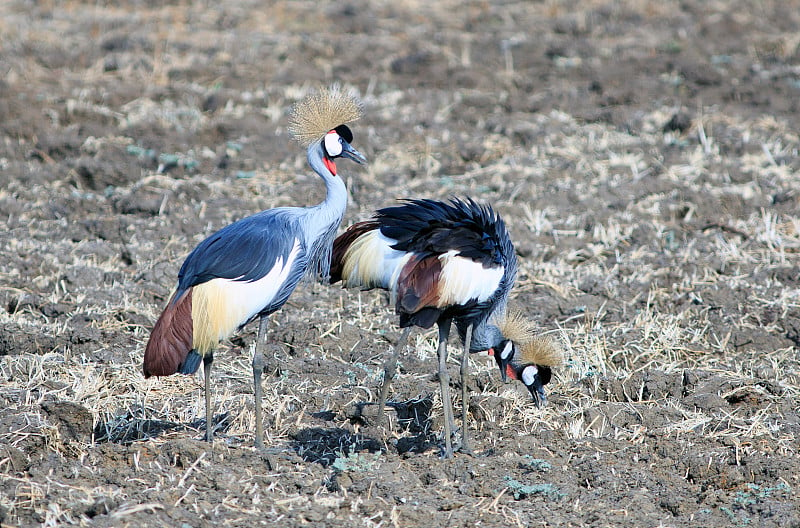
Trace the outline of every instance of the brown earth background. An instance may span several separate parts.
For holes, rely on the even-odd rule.
[[[447,526],[799,527],[800,281],[800,158],[800,3],[793,1],[377,1],[62,2],[0,1],[0,524],[4,526],[239,526],[414,527]],[[548,387],[549,406],[537,410],[520,384],[502,384],[489,357],[472,357],[469,411],[477,455],[440,459],[442,411],[435,375],[435,331],[414,333],[393,386],[389,425],[377,428],[370,419],[385,355],[399,334],[385,294],[306,284],[272,317],[265,401],[268,457],[252,449],[254,427],[250,359],[255,324],[222,345],[214,365],[214,397],[222,432],[212,447],[202,441],[202,377],[143,378],[139,368],[146,339],[175,282],[178,268],[194,244],[225,224],[267,207],[317,204],[325,191],[286,129],[289,108],[310,91],[336,81],[357,91],[366,107],[352,143],[371,160],[368,166],[339,163],[351,195],[345,226],[400,198],[466,196],[490,203],[505,217],[522,265],[512,300],[541,330],[564,341],[567,359]],[[455,356],[450,365],[455,390],[461,386]]]

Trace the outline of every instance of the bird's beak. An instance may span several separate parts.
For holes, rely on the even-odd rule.
[[[487,352],[488,355],[494,358],[500,370],[501,380],[505,383],[508,378],[507,370],[508,370],[507,366],[504,366],[503,361],[501,358],[499,353],[493,348],[489,348]]]
[[[501,378],[504,383],[507,382],[508,377],[507,370],[508,370],[507,365],[508,362],[502,358],[499,353],[494,353],[493,356],[500,371]]]
[[[538,381],[532,385],[528,387],[535,405],[540,408],[545,406],[547,403],[547,399],[546,394],[542,385]]]
[[[538,366],[530,364],[523,368],[520,377],[528,389],[534,402],[537,407],[544,407],[547,403],[547,398],[544,387],[550,381],[552,374],[551,369],[546,366]]]
[[[357,150],[350,145],[348,141],[342,141],[342,152],[339,157],[347,158],[359,164],[363,164],[367,162],[366,158]]]

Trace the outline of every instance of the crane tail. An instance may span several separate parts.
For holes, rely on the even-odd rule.
[[[192,310],[192,289],[190,288],[176,298],[177,293],[173,296],[154,326],[145,350],[143,365],[143,372],[145,377],[170,375],[179,372],[186,374],[190,374],[196,371],[199,365],[199,361],[191,361],[190,353],[192,353],[193,333]]]
[[[378,223],[374,221],[364,221],[352,225],[343,233],[336,238],[333,243],[330,271],[330,283],[333,284],[340,281],[353,281],[357,277],[351,277],[355,264],[363,258],[372,258],[373,255],[365,252],[362,236],[366,235],[371,231],[379,229]],[[368,277],[367,280],[362,282],[370,282]]]

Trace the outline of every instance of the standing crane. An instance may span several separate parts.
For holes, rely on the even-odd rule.
[[[263,211],[230,224],[205,239],[188,255],[179,272],[177,288],[154,326],[145,350],[143,368],[144,377],[196,373],[202,358],[204,368],[206,419],[206,441],[213,441],[210,376],[214,350],[219,342],[255,319],[260,321],[252,362],[256,427],[255,447],[264,448],[263,437],[261,376],[265,363],[263,350],[267,328],[267,318],[284,304],[301,279],[328,278],[332,243],[346,208],[347,190],[337,171],[335,160],[344,157],[360,164],[367,161],[351,144],[353,136],[347,124],[361,117],[361,106],[355,97],[334,86],[309,96],[295,106],[291,117],[290,130],[296,140],[307,147],[307,161],[325,184],[328,194],[323,202],[313,207],[281,207]]]
[[[382,420],[389,384],[395,372],[399,350],[405,346],[411,327],[431,328],[435,322],[438,326],[438,371],[444,411],[445,457],[453,457],[452,437],[454,422],[447,367],[447,342],[453,322],[464,345],[461,361],[462,395],[462,451],[470,452],[466,423],[468,410],[466,382],[469,352],[489,351],[495,355],[503,371],[510,370],[517,376],[517,344],[495,323],[504,317],[509,293],[517,275],[517,262],[514,248],[503,221],[490,206],[478,204],[470,198],[462,199],[454,198],[447,202],[428,200],[404,200],[402,205],[379,209],[372,219],[354,224],[334,241],[330,281],[334,283],[341,280],[346,287],[381,288],[389,291],[403,331],[385,365],[384,379],[379,398],[378,421]],[[528,369],[531,386],[543,386],[549,380]]]

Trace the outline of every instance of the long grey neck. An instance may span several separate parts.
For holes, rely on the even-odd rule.
[[[496,325],[489,323],[486,318],[476,324],[473,328],[472,338],[470,345],[470,352],[486,351],[490,348],[497,347],[504,338],[500,330]],[[463,343],[466,335],[467,326],[461,322],[457,321],[456,324]]]
[[[475,352],[484,351],[498,346],[504,337],[498,326],[489,322],[490,321],[504,317],[507,307],[510,286],[506,287],[501,285],[500,290],[500,294],[492,303],[492,307],[486,310],[485,314],[479,321],[473,321],[474,327],[470,347],[470,352]],[[455,323],[458,329],[460,339],[464,342],[469,321],[455,319]],[[516,272],[516,260],[512,262],[513,267],[510,278],[512,285]],[[505,280],[509,280],[508,275],[509,273],[507,268]]]
[[[307,152],[307,159],[313,170],[323,179],[327,191],[325,200],[316,206],[307,208],[307,212],[304,216],[304,226],[305,240],[309,258],[306,279],[312,279],[316,278],[327,279],[329,274],[332,245],[337,230],[343,218],[347,203],[347,190],[341,178],[331,172],[323,161],[325,154],[320,140],[309,145]]]

